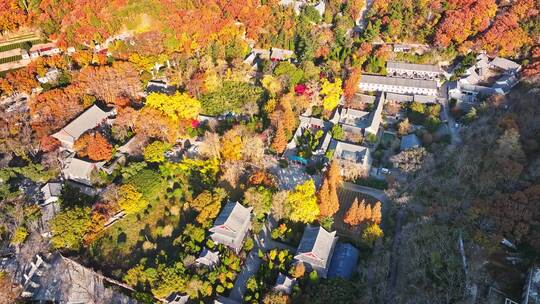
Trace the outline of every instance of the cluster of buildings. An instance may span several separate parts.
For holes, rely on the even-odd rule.
[[[88,131],[93,129],[107,122],[111,117],[115,115],[115,111],[104,111],[96,105],[93,105],[59,131],[53,134],[52,137],[57,139],[60,143],[65,156],[61,159],[62,167],[62,173],[65,179],[73,181],[84,185],[91,186],[91,177],[93,172],[97,169],[103,166],[106,162],[95,162],[75,157],[74,145],[78,138]]]
[[[273,48],[267,49],[253,48],[248,56],[244,59],[244,63],[250,66],[254,70],[259,70],[260,65],[263,60],[269,60],[273,62],[284,61],[291,60],[294,56],[294,51],[272,47]]]
[[[331,118],[326,121],[322,119],[311,117],[308,112],[299,117],[300,123],[292,139],[288,144],[283,156],[291,161],[305,165],[309,163],[309,160],[299,156],[299,146],[302,140],[302,135],[307,131],[313,133],[324,132],[312,154],[312,159],[319,159],[325,156],[338,161],[343,167],[351,165],[355,166],[367,175],[370,170],[372,162],[371,152],[375,146],[382,129],[381,125],[383,121],[383,110],[388,94],[384,92],[379,92],[375,95],[369,95],[357,93],[352,102],[347,103],[343,100],[333,113]],[[333,138],[332,131],[335,126],[339,126],[343,132],[343,138]]]
[[[360,252],[353,246],[345,243],[339,243],[335,232],[328,232],[323,227],[307,225],[305,229],[301,240],[294,256],[293,266],[301,262],[308,272],[315,271],[322,278],[331,277],[349,278],[355,272]],[[213,225],[209,230],[211,239],[217,244],[222,244],[239,254],[251,226],[251,216],[252,208],[245,207],[237,202],[228,202],[221,210]],[[219,263],[220,256],[218,252],[204,248],[196,260],[197,264],[212,268]],[[290,294],[297,280],[280,272],[275,285],[274,290],[284,293]],[[220,297],[215,303],[235,303],[232,299]]]
[[[62,53],[61,49],[56,46],[56,44],[51,42],[51,43],[36,44],[31,47],[28,51],[23,51],[22,54],[22,58],[25,59],[36,59],[40,57],[47,56],[53,56]],[[75,50],[73,47],[69,48],[68,52],[74,52]]]
[[[490,59],[486,54],[479,54],[476,59],[476,63],[467,69],[462,77],[458,80],[450,84],[448,90],[449,97],[462,102],[475,102],[482,98],[497,94],[504,95],[508,93],[519,81],[519,73],[521,70],[521,66],[515,62],[504,58],[497,57]]]
[[[367,94],[357,93],[352,100],[346,103],[343,99],[328,121],[311,116],[310,112],[299,116],[300,124],[284,153],[284,157],[293,162],[306,165],[310,161],[301,157],[298,152],[302,144],[302,136],[307,130],[313,134],[323,131],[316,148],[312,152],[312,158],[319,158],[325,156],[339,161],[342,166],[353,164],[367,174],[370,172],[372,161],[372,151],[375,147],[381,134],[384,107],[387,102],[407,103],[416,102],[427,104],[436,103],[439,92],[439,78],[443,72],[438,65],[417,64],[389,61],[386,68],[387,75],[362,75],[357,88]],[[419,146],[420,141],[416,135],[404,137],[401,150],[405,150]],[[343,132],[345,138],[332,138],[332,130],[335,126],[339,126]]]

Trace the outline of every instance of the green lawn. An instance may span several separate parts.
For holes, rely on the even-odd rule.
[[[3,52],[18,48],[22,48],[24,45],[26,41],[22,41],[20,42],[16,42],[14,43],[1,46],[0,47],[0,52]],[[35,39],[37,40],[31,40],[27,42],[29,42],[33,45],[41,43],[45,42],[44,41],[40,39]]]
[[[100,237],[88,249],[90,255],[96,264],[102,269],[111,271],[115,269],[127,269],[139,262],[140,258],[146,256],[150,256],[160,250],[169,250],[172,245],[172,241],[180,234],[180,221],[182,217],[182,207],[180,203],[176,202],[170,202],[164,197],[162,189],[166,189],[166,181],[162,181],[160,186],[156,192],[149,198],[149,205],[147,209],[141,213],[128,215],[104,231]],[[163,230],[168,226],[173,229],[171,236],[162,236]],[[151,243],[154,249],[144,249],[143,244],[146,240],[148,246]]]
[[[17,61],[22,59],[22,56],[20,55],[16,55],[14,56],[7,57],[3,58],[0,58],[0,64],[8,63],[10,62]]]

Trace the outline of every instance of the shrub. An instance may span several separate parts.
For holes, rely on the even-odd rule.
[[[11,240],[11,244],[13,245],[17,245],[21,244],[25,241],[28,236],[28,232],[26,228],[21,226],[22,227],[18,227],[14,232]]]
[[[170,145],[160,141],[155,141],[145,147],[143,153],[145,161],[150,162],[156,163],[160,163],[165,161],[165,157],[164,153],[171,147]]]
[[[136,190],[143,194],[146,198],[150,198],[157,193],[156,192],[160,190],[161,180],[160,175],[156,172],[152,170],[148,169],[142,169],[134,175],[127,179],[125,182],[134,186]]]

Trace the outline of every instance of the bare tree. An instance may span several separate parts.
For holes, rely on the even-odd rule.
[[[220,151],[221,147],[219,135],[216,133],[206,131],[205,133],[204,140],[200,147],[200,153],[204,156],[210,158],[220,158]]]
[[[423,166],[424,162],[428,157],[430,155],[424,147],[407,150],[400,153],[391,157],[390,160],[394,167],[401,169],[404,173],[413,173],[419,170]]]
[[[264,150],[265,148],[264,143],[260,137],[256,135],[253,135],[249,138],[245,137],[243,141],[243,147],[242,149],[243,159],[252,163],[258,166],[260,166],[264,157]]]
[[[288,191],[280,191],[273,195],[273,197],[271,211],[274,218],[277,220],[281,219],[286,217],[289,212],[288,207],[287,201]]]
[[[366,177],[368,174],[367,168],[362,165],[355,162],[343,160],[341,160],[339,164],[340,164],[341,170],[341,174],[344,180],[354,180],[361,177]]]

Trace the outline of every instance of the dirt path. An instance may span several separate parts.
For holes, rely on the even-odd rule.
[[[396,223],[395,232],[390,259],[387,290],[385,303],[391,304],[396,302],[394,300],[395,296],[395,289],[397,284],[397,280],[399,275],[399,261],[400,255],[399,250],[401,246],[401,235],[403,223],[405,215],[405,209],[401,208],[398,212],[396,216]]]

